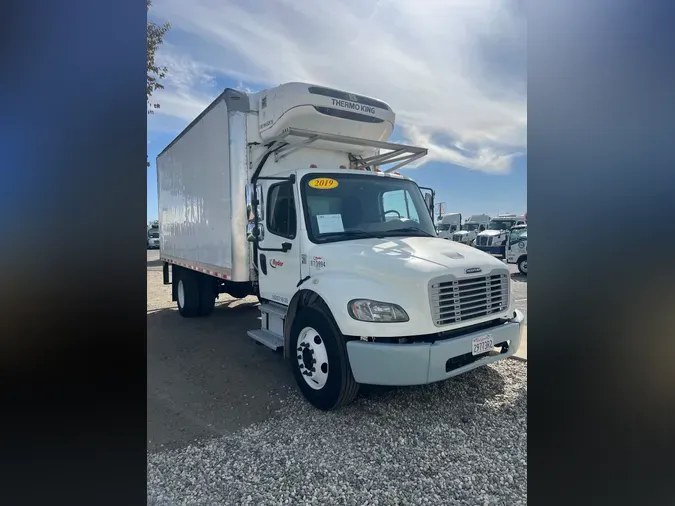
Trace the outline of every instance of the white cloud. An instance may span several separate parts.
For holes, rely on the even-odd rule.
[[[173,116],[186,122],[194,118],[221,90],[215,88],[213,77],[220,75],[261,88],[295,80],[325,85],[376,97],[389,103],[397,114],[397,122],[409,142],[429,147],[429,154],[421,163],[434,160],[453,163],[471,169],[494,173],[507,173],[514,158],[526,153],[526,128],[525,21],[517,0],[320,0],[279,0],[275,2],[211,0],[157,0],[151,13],[172,23],[175,40],[181,34],[192,42],[180,48],[168,45],[161,49],[161,60],[171,68],[165,90],[156,94],[162,105],[161,114],[149,120],[149,128],[160,128],[161,117]]]

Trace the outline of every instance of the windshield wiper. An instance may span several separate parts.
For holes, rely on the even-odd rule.
[[[405,228],[400,228],[392,230],[386,232],[385,235],[389,236],[394,235],[412,235],[411,232],[415,232],[419,235],[427,237],[438,237],[434,235],[419,228],[415,227],[403,227]]]

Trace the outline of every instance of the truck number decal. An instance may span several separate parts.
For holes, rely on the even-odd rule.
[[[330,178],[316,178],[309,181],[308,184],[310,187],[318,189],[335,189],[338,185],[338,181]]]
[[[288,301],[289,302],[287,298],[277,295],[272,295],[271,298],[276,301],[286,305],[288,305]]]

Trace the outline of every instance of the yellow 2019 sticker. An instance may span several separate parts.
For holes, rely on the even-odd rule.
[[[318,189],[334,189],[339,185],[338,181],[330,178],[316,178],[309,181],[308,184],[310,187]]]

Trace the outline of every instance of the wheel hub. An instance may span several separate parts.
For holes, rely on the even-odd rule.
[[[328,364],[327,350],[324,341],[315,329],[308,327],[301,331],[298,338],[297,359],[299,369],[306,383],[313,389],[318,390],[325,386],[328,376],[329,369]]]

